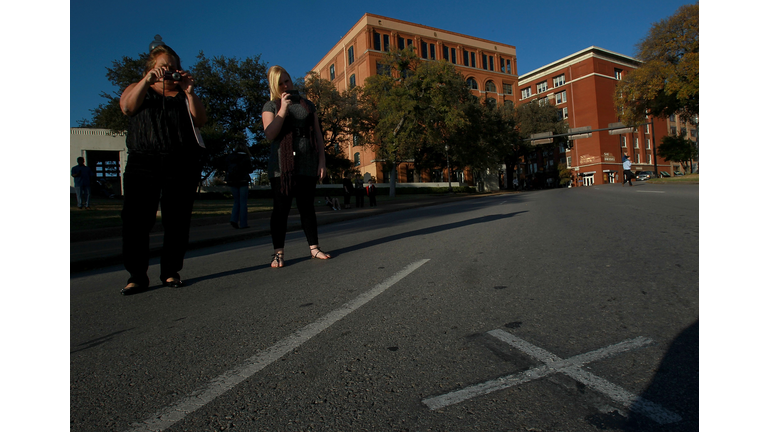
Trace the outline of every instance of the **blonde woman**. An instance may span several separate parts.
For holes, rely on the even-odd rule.
[[[314,206],[315,187],[318,181],[326,176],[326,171],[323,138],[314,104],[298,95],[287,71],[279,66],[272,66],[268,72],[268,76],[271,98],[263,107],[262,119],[267,139],[271,141],[271,152],[268,167],[268,172],[273,194],[273,210],[270,223],[274,251],[270,267],[279,268],[284,266],[284,247],[288,215],[294,197],[299,211],[303,230],[308,241],[311,257],[324,260],[332,258],[318,247],[317,221]]]

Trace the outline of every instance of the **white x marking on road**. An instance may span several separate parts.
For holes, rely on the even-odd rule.
[[[505,389],[556,373],[562,373],[601,393],[630,410],[650,418],[660,424],[674,423],[683,420],[679,415],[628,391],[619,386],[582,369],[585,364],[648,345],[653,342],[650,338],[640,337],[625,341],[600,349],[566,359],[562,359],[554,354],[533,345],[501,329],[497,329],[487,333],[520,350],[545,364],[520,373],[499,378],[442,395],[422,400],[432,410],[438,409],[499,390]]]

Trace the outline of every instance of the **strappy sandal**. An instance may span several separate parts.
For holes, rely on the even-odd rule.
[[[149,286],[139,284],[137,283],[129,283],[125,288],[121,289],[120,294],[124,296],[140,293],[147,290]],[[128,285],[133,285],[134,286],[130,286]]]
[[[273,268],[281,268],[284,266],[284,262],[283,257],[284,257],[284,253],[274,253],[276,254],[272,254],[272,259],[269,265]],[[272,264],[277,264],[275,265]]]
[[[311,253],[311,257],[314,259],[326,260],[332,258],[331,255],[330,255],[323,251],[318,247],[314,248],[310,248]],[[318,254],[322,253],[326,255],[326,258],[320,258],[319,259]]]

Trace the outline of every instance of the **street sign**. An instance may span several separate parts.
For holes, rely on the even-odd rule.
[[[535,134],[531,134],[530,139],[531,137],[531,144],[534,145],[546,144],[553,143],[553,138],[550,137],[553,135],[551,131],[547,132],[539,133]]]
[[[633,132],[634,129],[631,127],[624,127],[625,125],[621,122],[617,122],[615,123],[610,123],[609,126],[612,130],[609,130],[609,134],[612,135],[621,135],[621,134]]]
[[[583,126],[585,127],[571,128],[569,129],[569,133],[574,135],[569,135],[568,139],[571,140],[589,138],[592,136],[591,130],[591,126]]]

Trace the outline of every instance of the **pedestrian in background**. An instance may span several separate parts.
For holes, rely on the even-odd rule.
[[[367,193],[369,198],[369,206],[372,207],[376,206],[376,187],[373,181],[374,180],[369,180],[367,189]]]
[[[633,186],[631,181],[634,176],[631,170],[632,163],[626,153],[625,153],[623,157],[623,172],[624,178],[622,186],[628,182],[629,186]]]
[[[364,182],[360,174],[356,174],[354,184],[355,195],[356,201],[356,208],[364,208],[364,196],[365,192],[364,187]]]
[[[266,137],[271,143],[271,152],[268,166],[268,170],[273,196],[273,208],[270,224],[274,252],[270,265],[274,268],[284,267],[284,248],[288,217],[293,199],[295,197],[301,220],[301,224],[309,245],[311,257],[324,260],[332,257],[320,249],[318,243],[317,222],[314,204],[314,199],[317,182],[325,177],[326,171],[323,135],[316,113],[315,105],[298,94],[287,71],[279,66],[272,66],[268,71],[268,81],[271,98],[263,107],[262,118]]]
[[[247,207],[250,181],[251,181],[250,174],[253,170],[251,154],[246,144],[242,143],[237,145],[236,150],[227,156],[227,168],[226,181],[230,188],[233,198],[233,205],[230,222],[234,229],[242,229],[249,228],[248,221],[248,211]]]
[[[350,172],[347,172],[342,182],[344,197],[344,208],[347,209],[351,208],[350,204],[351,196],[353,192],[352,175]]]
[[[77,206],[80,210],[84,207],[86,209],[90,209],[90,194],[91,190],[90,185],[93,173],[89,167],[85,165],[83,157],[77,157],[77,165],[71,169],[71,174],[74,179],[74,185],[77,202]]]
[[[129,116],[126,143],[128,154],[124,177],[124,202],[121,214],[124,264],[130,275],[127,286],[120,291],[123,295],[133,294],[148,288],[149,234],[155,222],[159,203],[161,208],[164,231],[163,246],[160,261],[160,278],[163,285],[176,288],[181,287],[183,283],[178,272],[182,269],[189,238],[189,230],[196,187],[200,179],[202,148],[204,144],[198,140],[195,128],[203,125],[208,120],[204,106],[194,91],[194,78],[187,72],[182,70],[179,56],[168,45],[163,44],[151,48],[142,79],[129,85],[121,95],[120,106],[123,113]]]

